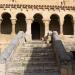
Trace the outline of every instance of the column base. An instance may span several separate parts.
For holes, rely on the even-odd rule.
[[[63,33],[60,33],[60,35],[63,35]]]
[[[48,32],[47,33],[46,31],[45,36],[47,36]]]
[[[12,33],[10,34],[14,36],[18,34]]]
[[[31,34],[27,34],[25,35],[26,41],[31,41],[32,39],[32,35]]]

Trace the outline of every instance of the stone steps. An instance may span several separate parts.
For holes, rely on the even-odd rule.
[[[43,41],[39,40],[33,40],[35,41],[30,41],[23,43],[26,44],[47,44]]]
[[[31,73],[23,72],[8,72],[8,75],[60,75],[57,71],[53,71],[53,70],[49,72],[36,72],[38,73],[34,72],[29,72]]]
[[[25,48],[26,47],[44,47],[51,46],[51,44],[47,44],[44,42],[39,41],[41,42],[35,42],[31,41],[33,42],[26,42],[21,46]]]
[[[58,75],[57,71],[58,73],[58,68],[56,62],[56,58],[53,50],[51,46],[51,44],[49,44],[49,45],[44,42],[38,41],[37,42],[33,41],[32,42],[28,42],[24,43],[20,49],[15,51],[15,52],[11,58],[7,63],[8,65],[9,63],[8,67],[7,72],[8,70],[8,74],[6,75],[32,75],[36,74],[37,75],[42,75],[40,74],[45,75],[55,75],[53,74]]]
[[[23,51],[23,48],[21,51],[17,51],[17,53],[21,54],[19,53],[46,53],[50,52],[48,53],[53,52],[54,53],[52,50],[48,49],[49,50],[45,49],[42,50],[38,49],[40,50],[34,49],[35,50],[31,49],[32,50],[24,49]]]
[[[23,63],[17,62],[16,64],[14,61],[14,65],[11,61],[11,65],[9,62],[8,65],[9,63],[8,67],[13,66],[11,67],[15,67],[24,66],[24,67],[28,65],[29,66],[37,66],[37,64],[39,68],[39,66],[42,67],[46,67],[44,66],[49,67],[56,66],[58,65],[54,62],[43,62],[45,63],[39,62],[41,63],[36,62],[30,63],[32,62],[23,62],[25,63],[21,62]]]
[[[44,53],[53,52],[53,50],[51,49],[41,49],[37,48],[39,49],[35,48],[37,49],[21,49],[21,51],[17,51],[17,53]]]
[[[50,52],[51,53],[32,53],[34,54],[30,53],[16,53],[18,54],[13,57],[17,57],[19,58],[24,57],[32,57],[30,58],[37,57],[41,57],[39,58],[43,57],[41,58],[46,57],[47,58],[48,57],[52,57],[50,56],[54,57],[54,54]]]
[[[46,47],[47,47],[47,44],[44,45],[42,44],[35,45],[37,44],[33,45],[27,45],[21,46],[24,48],[31,47],[29,48],[36,47],[38,46],[39,48],[43,47],[41,48]]]
[[[44,61],[49,62],[56,60],[54,59],[56,58],[50,57],[46,58],[48,57],[33,57],[29,58],[31,57],[21,58],[23,57],[20,58],[16,57],[18,58],[14,58],[13,61],[13,62],[18,61],[23,61],[27,62],[25,61],[36,62],[46,62]]]
[[[45,50],[53,50],[49,47],[33,47],[35,48],[31,47],[21,47],[22,50],[27,50],[25,49],[30,50],[35,50],[37,51],[42,50],[40,51]]]
[[[9,65],[7,66],[10,67],[16,66],[14,67],[19,66],[32,65],[36,65],[37,66],[42,65],[46,65],[47,66],[48,65],[57,66],[56,62],[55,61],[47,62],[46,61],[42,62],[37,62],[25,61],[27,62],[23,61],[19,61],[15,62],[15,61],[10,63],[8,62]]]
[[[12,65],[13,64],[23,64],[21,63],[28,64],[26,63],[31,64],[38,64],[36,65],[41,64],[52,64],[50,65],[55,64],[57,63],[53,60],[52,62],[52,60],[49,62],[45,62],[47,61],[42,62],[38,62],[36,61],[32,62],[26,61],[10,61],[7,63]],[[10,62],[11,62],[11,63],[10,64]]]
[[[52,70],[56,71],[57,69],[58,68],[54,66],[50,67],[52,66],[48,67],[44,66],[46,67],[40,67],[36,66],[38,67],[34,66],[36,67],[33,66],[29,67],[31,66],[26,66],[24,67],[13,67],[8,69],[9,72],[20,72],[20,71],[24,72],[22,71],[30,73],[31,72],[48,72]]]

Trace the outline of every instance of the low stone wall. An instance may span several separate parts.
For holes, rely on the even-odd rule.
[[[25,40],[24,37],[24,35],[25,37],[24,32],[20,31],[16,36],[9,44],[4,50],[4,51],[0,56],[0,75],[6,75],[6,67],[7,69],[6,65],[8,65],[6,63],[8,59],[9,59],[11,54],[13,53],[11,52],[15,52],[14,51],[21,42],[22,44]]]
[[[56,49],[56,51],[59,56],[60,61],[70,61],[71,60],[70,56],[68,56],[63,44],[59,37],[57,32],[53,32],[53,46],[55,51]]]
[[[62,75],[72,75],[72,67],[71,58],[67,53],[62,42],[59,37],[57,32],[55,30],[52,35],[52,38],[53,48],[56,54],[58,64],[61,74]]]

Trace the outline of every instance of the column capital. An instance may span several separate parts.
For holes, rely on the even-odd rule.
[[[1,27],[2,19],[0,19],[0,35],[1,33]]]
[[[16,19],[11,19],[12,24],[15,25],[16,23]]]
[[[47,26],[50,22],[50,20],[43,20],[43,24],[44,22]]]
[[[50,19],[43,19],[43,22],[50,22]]]
[[[33,19],[26,19],[27,24],[28,23],[32,23],[33,21]]]
[[[63,25],[64,21],[64,17],[60,17],[60,25]]]

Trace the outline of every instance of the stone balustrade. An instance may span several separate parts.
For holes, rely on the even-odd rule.
[[[2,54],[1,53],[0,59],[0,63],[5,63],[7,61],[11,54],[16,48],[19,44],[24,42],[24,32],[20,31],[13,40],[9,43],[8,48],[7,46]]]
[[[71,59],[67,54],[63,44],[62,43],[62,42],[59,37],[57,32],[53,32],[53,46],[55,50],[56,50],[59,56],[61,62],[68,61],[72,60]]]
[[[20,31],[16,36],[9,44],[4,50],[4,51],[0,56],[0,68],[1,66],[0,71],[0,75],[7,75],[7,62],[6,64],[7,61],[15,50],[19,44],[22,44],[25,40],[25,36],[24,38],[25,35],[23,31]]]
[[[62,75],[72,75],[72,65],[71,58],[67,53],[64,47],[64,46],[61,41],[59,37],[57,32],[55,30],[52,35],[52,38],[53,48],[56,54],[57,60],[61,74]]]
[[[13,40],[9,43],[8,47],[6,47],[4,51],[0,56],[0,68],[1,66],[0,71],[0,75],[6,75],[7,71],[7,64],[6,63],[7,61],[10,57],[12,53],[13,51],[14,53],[14,51],[20,43],[22,44],[23,43],[25,39],[24,38],[24,32],[22,31],[20,31]]]

